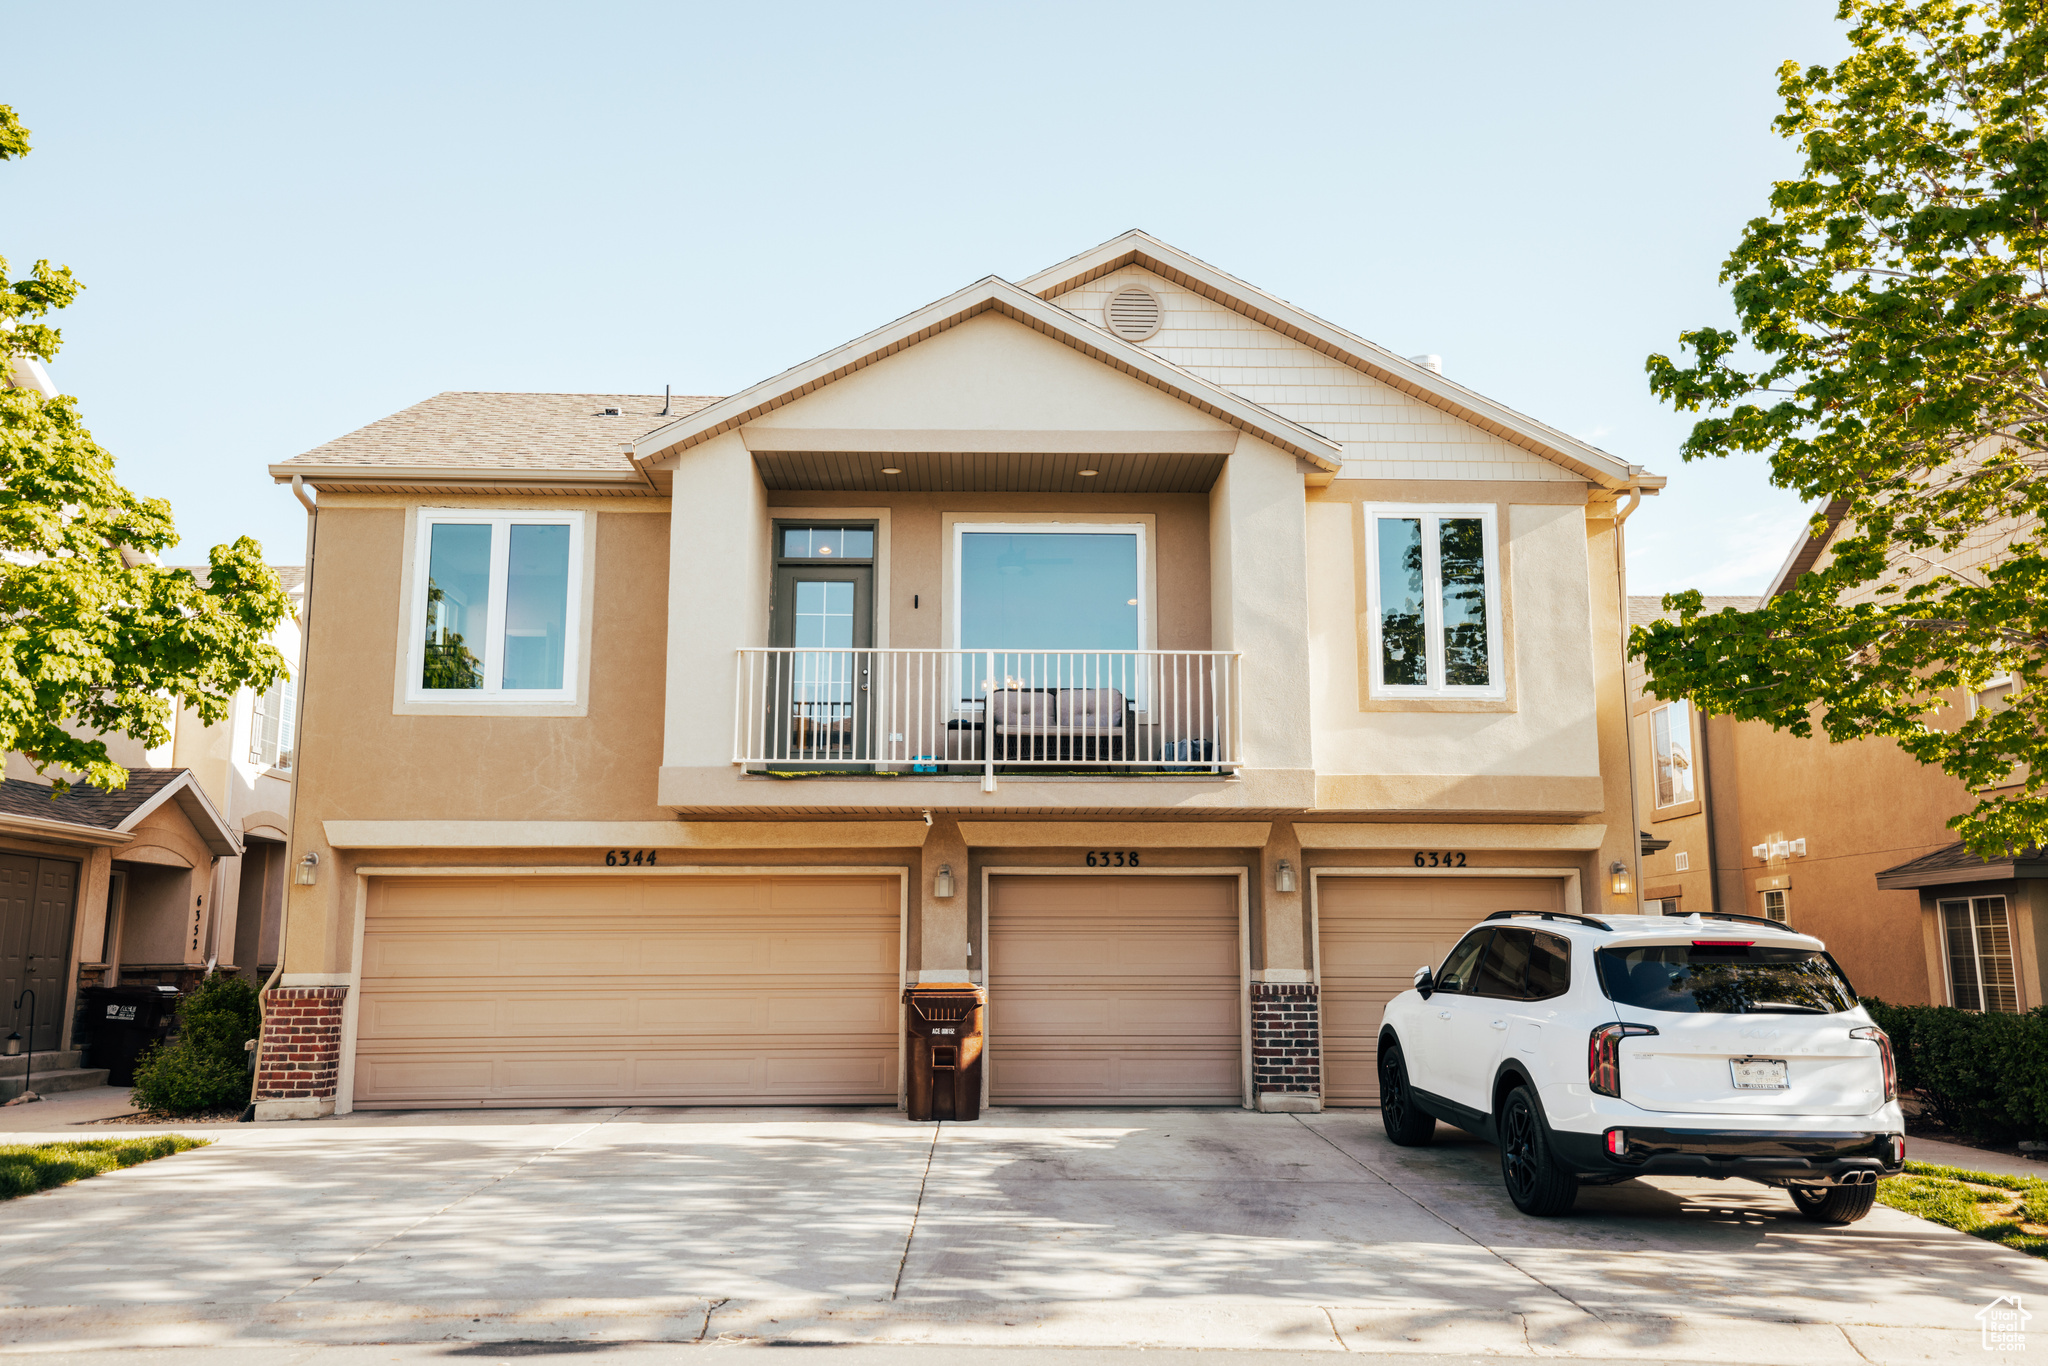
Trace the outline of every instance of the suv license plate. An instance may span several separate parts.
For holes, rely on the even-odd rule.
[[[1731,1058],[1732,1083],[1736,1089],[1787,1089],[1789,1085],[1787,1063],[1784,1059],[1750,1058]]]

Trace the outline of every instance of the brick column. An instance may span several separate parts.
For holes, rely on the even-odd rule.
[[[1318,986],[1314,984],[1255,982],[1251,983],[1253,1071],[1253,1084],[1257,1107],[1262,1111],[1317,1112],[1322,1108]]]
[[[267,993],[264,1027],[259,1047],[256,1099],[258,1120],[313,1118],[333,1113],[339,1077],[342,1015],[347,986],[281,987]]]

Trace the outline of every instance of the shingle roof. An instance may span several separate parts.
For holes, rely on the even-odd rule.
[[[674,396],[667,417],[659,416],[664,400],[655,395],[451,392],[437,395],[282,463],[287,466],[427,467],[551,471],[632,471],[627,443],[718,400],[713,396]],[[606,407],[620,408],[620,416],[603,415]]]
[[[1675,619],[1675,613],[1666,612],[1661,605],[1663,599],[1659,596],[1630,596],[1628,600],[1629,608],[1629,622],[1631,626],[1646,625],[1659,620]],[[1703,599],[1706,612],[1710,614],[1727,608],[1749,611],[1759,606],[1761,599],[1754,596],[1708,596]]]
[[[68,793],[52,798],[52,788],[29,780],[15,779],[0,781],[0,815],[61,822],[112,831],[186,770],[181,768],[146,769],[131,769],[126,788],[111,793],[82,783],[74,784]]]
[[[1902,889],[2010,879],[2017,876],[2048,877],[2048,853],[2035,846],[2029,846],[2003,861],[1987,861],[1969,852],[1960,842],[1880,872],[1876,875],[1879,888]]]
[[[304,566],[274,564],[269,566],[277,576],[282,586],[288,594],[302,588],[304,577]],[[203,586],[208,582],[210,566],[204,565],[166,566],[166,568],[187,568]]]

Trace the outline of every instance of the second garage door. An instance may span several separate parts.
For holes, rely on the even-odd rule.
[[[1324,878],[1318,884],[1319,965],[1325,1103],[1340,1106],[1378,1105],[1377,1039],[1386,1003],[1411,985],[1416,967],[1439,965],[1464,932],[1492,912],[1505,909],[1564,911],[1562,878],[1444,877],[1428,878]]]
[[[513,877],[376,878],[365,923],[354,1097],[358,1106],[594,1104],[893,1104],[897,1097],[900,883],[894,878],[790,877]]]
[[[1239,1105],[1243,1098],[1241,960],[1236,878],[1157,876],[1089,877],[1021,876],[992,878],[989,911],[989,1084],[992,1103],[1028,1105]]]

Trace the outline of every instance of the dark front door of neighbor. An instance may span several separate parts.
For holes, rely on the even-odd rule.
[[[873,631],[873,531],[862,528],[784,526],[778,528],[781,544],[774,576],[771,620],[768,737],[773,760],[840,766],[873,763],[877,753],[870,709]]]
[[[48,1051],[57,1049],[65,1001],[79,865],[74,862],[0,853],[0,994],[0,1019],[7,1022],[0,1036],[19,1030],[31,1050]],[[32,1022],[30,1016],[31,1001],[23,1000],[19,1011],[12,1008],[25,988],[34,990]]]

